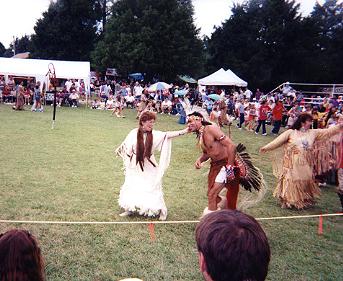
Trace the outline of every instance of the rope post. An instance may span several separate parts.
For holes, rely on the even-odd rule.
[[[318,235],[323,235],[323,216],[321,215],[319,216],[318,229]]]
[[[153,241],[157,240],[156,239],[155,232],[155,224],[153,223],[149,223],[148,227],[150,235],[150,239]]]

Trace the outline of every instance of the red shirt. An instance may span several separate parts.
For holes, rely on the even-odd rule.
[[[283,110],[284,108],[282,103],[278,102],[273,109],[272,113],[273,117],[273,120],[278,120],[276,121],[282,120],[282,116]]]
[[[268,105],[264,104],[265,105],[261,105],[259,109],[259,120],[267,120],[267,114],[271,109]]]

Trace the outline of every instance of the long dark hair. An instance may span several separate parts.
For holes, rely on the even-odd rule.
[[[27,231],[23,230],[14,229],[8,231],[5,233],[0,235],[0,280],[3,281],[45,281],[44,266],[44,262],[36,238]]]
[[[297,120],[296,120],[291,128],[292,129],[296,130],[300,130],[301,126],[302,128],[302,123],[305,123],[307,121],[312,121],[313,119],[312,115],[307,113],[302,113],[298,116]]]
[[[141,114],[139,121],[139,127],[137,133],[136,157],[136,164],[138,164],[139,163],[141,170],[144,171],[144,158],[148,158],[147,159],[154,167],[155,165],[150,159],[152,152],[153,136],[151,130],[150,132],[146,132],[146,140],[144,145],[144,132],[142,126],[144,121],[145,122],[151,120],[156,120],[156,114],[152,112],[148,111],[146,111]]]

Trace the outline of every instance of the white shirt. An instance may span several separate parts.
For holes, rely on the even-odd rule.
[[[131,95],[130,97],[129,95],[125,97],[127,102],[134,102],[135,98]]]
[[[134,86],[134,94],[135,96],[139,96],[142,95],[143,89],[141,86],[142,85],[137,85],[139,86]]]
[[[166,99],[162,102],[162,106],[169,106],[167,107],[172,106],[172,102],[170,100]]]
[[[69,80],[68,80],[65,82],[66,90],[69,92],[72,85],[72,82]]]
[[[248,88],[244,93],[245,97],[248,99],[250,99],[252,95],[252,93]]]

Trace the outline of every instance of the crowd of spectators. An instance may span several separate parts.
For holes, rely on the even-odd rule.
[[[294,121],[301,112],[308,112],[314,117],[313,128],[324,128],[335,123],[342,112],[342,96],[310,97],[305,98],[301,92],[296,92],[287,85],[273,93],[265,94],[258,89],[254,93],[246,88],[223,88],[219,87],[197,88],[190,87],[188,84],[180,85],[175,85],[171,84],[171,88],[151,92],[149,89],[150,84],[143,84],[138,82],[124,83],[126,82],[109,81],[102,83],[98,86],[91,85],[93,98],[92,104],[92,108],[97,109],[106,109],[113,110],[118,117],[122,117],[121,113],[124,108],[137,108],[138,114],[144,110],[148,110],[162,114],[183,115],[184,111],[180,102],[183,98],[187,97],[192,105],[195,104],[204,108],[208,113],[212,121],[217,122],[219,126],[224,124],[220,120],[223,115],[221,111],[225,110],[228,120],[237,120],[237,127],[240,129],[245,128],[258,134],[262,128],[262,135],[267,135],[267,131],[266,124],[272,125],[270,132],[276,136],[279,132],[281,127],[291,127]]]
[[[268,95],[257,89],[254,93],[247,88],[225,87],[197,87],[187,84],[170,84],[172,88],[159,90],[152,92],[148,90],[151,84],[135,81],[105,80],[107,81],[92,80],[90,84],[90,95],[86,97],[85,83],[81,80],[68,79],[57,87],[57,106],[64,106],[77,107],[88,98],[91,108],[96,109],[111,110],[114,116],[123,117],[123,108],[136,108],[138,113],[144,110],[150,110],[161,114],[178,115],[185,114],[180,101],[187,97],[191,103],[203,107],[208,113],[212,121],[222,125],[221,118],[225,109],[228,120],[237,120],[237,127],[240,129],[244,128],[257,134],[262,130],[262,135],[267,135],[266,123],[272,125],[270,133],[277,135],[282,127],[291,127],[297,116],[302,112],[310,113],[313,117],[313,128],[324,128],[336,123],[339,116],[342,112],[342,96],[337,95],[307,96],[294,90],[287,83],[281,88]],[[42,104],[52,103],[52,98],[48,99],[49,90],[53,90],[52,85],[48,85],[47,89],[33,79],[17,80],[9,76],[6,83],[4,77],[0,75],[0,102],[14,104],[14,109],[23,109],[25,105],[32,105],[32,110],[42,111]],[[213,94],[218,99],[212,99]],[[220,103],[225,103],[224,108]]]
[[[44,82],[43,85],[34,78],[29,78],[8,76],[7,82],[4,77],[0,75],[0,102],[14,105],[14,109],[20,110],[24,109],[24,105],[32,106],[32,111],[42,111],[43,104],[53,103],[53,91],[55,90],[52,84],[46,86]],[[82,79],[78,80],[74,79],[69,79],[64,83],[55,89],[57,89],[56,97],[57,99],[57,106],[66,105],[72,107],[78,107],[80,98],[81,99],[85,100],[86,93],[85,84]]]

